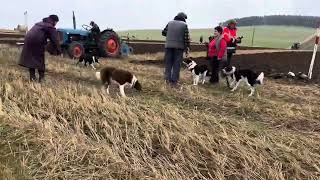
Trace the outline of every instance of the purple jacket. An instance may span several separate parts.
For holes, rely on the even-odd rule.
[[[52,19],[48,18],[44,18],[42,22],[36,23],[26,35],[25,37],[24,44],[20,59],[19,65],[29,68],[39,69],[40,70],[45,70],[45,50],[47,43],[48,38],[51,42],[53,47],[59,55],[59,53],[61,53],[60,47],[59,47],[56,28],[54,27],[54,23]]]

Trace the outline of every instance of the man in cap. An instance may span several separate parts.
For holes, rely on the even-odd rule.
[[[174,19],[175,20],[170,21],[162,32],[162,36],[166,36],[165,53],[165,79],[168,84],[175,86],[178,84],[180,73],[180,69],[183,58],[183,56],[184,52],[189,53],[190,47],[190,40],[189,31],[188,27],[186,23],[187,16],[185,13],[181,12],[176,15]]]
[[[24,40],[24,44],[20,59],[19,64],[20,65],[29,69],[30,79],[32,81],[36,81],[36,76],[35,71],[38,70],[39,76],[39,82],[43,82],[45,75],[45,50],[47,43],[47,39],[49,39],[53,50],[55,55],[60,55],[61,51],[58,40],[57,36],[57,32],[55,27],[59,20],[58,15],[50,15],[49,17],[45,18],[40,22],[35,24],[26,35]]]

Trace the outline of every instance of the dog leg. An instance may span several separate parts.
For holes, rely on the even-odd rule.
[[[250,97],[254,95],[255,89],[246,79],[246,83],[249,88],[249,89],[251,92],[249,96]]]
[[[97,58],[93,56],[93,63],[99,65],[100,67],[100,64]]]
[[[240,85],[242,80],[240,80],[236,83],[235,87],[230,91],[235,92],[233,91],[237,90],[238,86]]]
[[[93,68],[92,69],[96,70],[96,69],[93,64],[91,64],[89,65]]]
[[[202,76],[202,84],[205,84],[206,77],[207,73],[207,71],[205,71]]]
[[[236,80],[233,80],[230,84],[230,88],[233,88],[235,86],[236,82]]]
[[[196,80],[197,76],[195,74],[193,77],[193,85],[196,85]]]
[[[199,82],[200,78],[200,75],[196,75],[195,77],[195,81],[194,85],[197,86]]]
[[[253,96],[255,92],[255,88],[253,87],[250,88],[251,92],[249,96],[249,97]]]
[[[246,83],[249,88],[249,90],[251,90],[253,86],[247,81],[246,82]]]
[[[110,84],[106,85],[106,91],[108,95],[110,94],[109,89],[110,86],[108,85]]]
[[[101,92],[106,92],[109,96],[110,92],[109,94],[109,88],[110,84],[106,83],[107,84],[103,84],[101,87]]]
[[[124,97],[126,97],[124,90],[125,85],[120,85],[119,87],[121,96]]]

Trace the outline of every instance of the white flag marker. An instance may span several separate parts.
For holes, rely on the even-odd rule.
[[[309,71],[308,75],[309,79],[312,79],[312,73],[315,60],[317,51],[318,49],[320,34],[320,25],[317,29],[316,38],[314,48],[312,59],[310,64]]]

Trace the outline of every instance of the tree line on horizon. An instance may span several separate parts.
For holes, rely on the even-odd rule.
[[[237,26],[246,26],[267,25],[275,25],[294,26],[300,26],[314,28],[319,27],[320,23],[320,17],[314,16],[309,16],[289,15],[272,15],[270,16],[255,16],[240,18],[236,18],[237,24],[238,22]],[[223,23],[223,25],[227,25],[227,21]]]

